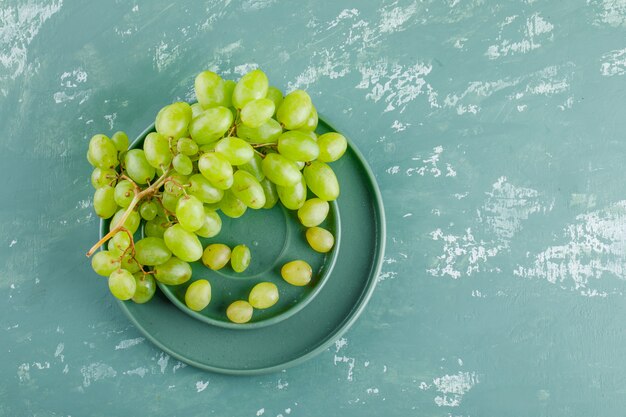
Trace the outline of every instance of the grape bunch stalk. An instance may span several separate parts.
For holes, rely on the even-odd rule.
[[[108,278],[109,289],[116,298],[141,303],[149,302],[156,290],[156,281],[169,285],[180,285],[190,280],[192,275],[190,263],[200,260],[210,269],[219,270],[229,263],[235,272],[243,272],[251,262],[250,248],[242,244],[232,248],[218,242],[203,248],[200,238],[216,237],[222,229],[221,215],[239,219],[247,210],[270,209],[279,203],[289,210],[296,210],[300,223],[307,228],[305,237],[312,249],[321,253],[329,252],[334,245],[334,235],[320,226],[329,213],[329,202],[338,198],[340,189],[336,175],[329,164],[341,158],[347,148],[346,137],[334,132],[317,135],[318,115],[309,95],[304,90],[295,90],[284,96],[278,88],[270,86],[265,72],[257,69],[242,76],[238,82],[223,79],[215,72],[205,71],[195,77],[196,103],[176,102],[162,108],[156,116],[155,131],[145,137],[142,149],[129,149],[128,135],[117,131],[111,138],[98,133],[90,139],[87,158],[94,168],[90,180],[96,190],[93,199],[94,210],[99,217],[110,220],[109,232],[88,251],[95,272]],[[245,323],[251,320],[254,310],[269,308],[279,300],[278,286],[270,282],[260,282],[251,289],[248,300],[235,300],[226,310],[227,317],[234,323]],[[187,287],[184,303],[192,310],[201,312],[211,301],[211,286],[208,280],[201,278]],[[282,266],[281,276],[290,285],[305,286],[311,282],[313,270],[305,260],[294,260]],[[144,237],[135,242],[135,235],[142,223]],[[316,197],[307,199],[309,191]],[[106,250],[97,250],[106,243]]]

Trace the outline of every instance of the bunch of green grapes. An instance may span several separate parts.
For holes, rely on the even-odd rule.
[[[222,226],[221,215],[239,219],[247,210],[271,209],[279,202],[288,209],[297,211],[299,221],[307,228],[306,238],[312,249],[323,254],[330,251],[335,243],[333,233],[319,227],[329,213],[329,202],[339,197],[339,183],[330,163],[339,159],[346,151],[348,141],[338,133],[315,134],[319,117],[309,95],[304,90],[295,90],[284,96],[278,88],[270,86],[266,75],[258,69],[245,74],[238,82],[223,79],[211,71],[203,71],[195,79],[196,104],[177,102],[161,108],[156,117],[155,131],[146,136],[142,149],[128,149],[129,143],[126,133],[117,132],[110,138],[99,133],[90,140],[87,159],[94,166],[91,181],[95,189],[93,203],[96,214],[103,219],[111,218],[109,232],[88,251],[95,272],[108,278],[109,290],[117,299],[145,303],[152,298],[156,289],[155,280],[168,285],[180,285],[190,280],[192,273],[190,263],[201,260],[208,268],[218,270],[230,262],[234,272],[244,272],[251,260],[250,250],[243,244],[231,249],[219,243],[203,248],[199,237],[210,238],[219,234]],[[261,282],[251,289],[248,300],[237,300],[227,308],[227,316],[233,322],[244,323],[250,320],[254,309],[269,308],[278,301],[278,289],[273,283]],[[185,300],[189,308],[199,312],[209,304],[211,297],[211,284],[205,279],[196,281],[187,288]],[[312,275],[311,267],[304,260],[295,260],[283,266],[281,274],[285,281],[293,285],[308,285]],[[142,222],[145,237],[135,242],[135,235]],[[317,197],[307,200],[308,189]],[[108,249],[94,253],[105,243]]]

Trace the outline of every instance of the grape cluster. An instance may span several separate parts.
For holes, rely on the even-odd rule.
[[[195,78],[196,103],[176,102],[161,109],[156,116],[155,131],[145,137],[142,149],[129,149],[128,135],[119,131],[110,138],[100,133],[90,139],[87,160],[95,167],[90,179],[95,189],[93,203],[96,214],[103,219],[111,218],[109,232],[87,252],[89,257],[106,242],[108,248],[94,254],[91,264],[95,272],[107,277],[110,291],[117,299],[145,303],[151,299],[156,289],[155,280],[168,285],[178,285],[189,281],[193,272],[189,263],[201,260],[209,269],[218,270],[230,262],[234,272],[243,272],[252,261],[248,246],[240,245],[233,248],[217,243],[203,247],[199,237],[208,238],[218,235],[223,227],[220,214],[237,219],[249,209],[271,209],[279,202],[289,210],[297,210],[298,219],[306,229],[306,239],[314,251],[326,254],[334,245],[334,235],[319,226],[328,216],[329,203],[339,196],[339,184],[333,170],[328,164],[339,159],[347,150],[347,141],[342,135],[332,132],[317,136],[318,115],[309,95],[304,90],[295,90],[284,96],[278,88],[270,86],[266,75],[258,69],[245,74],[238,82],[223,79],[214,72],[204,71]],[[227,317],[234,323],[245,323],[251,319],[254,309],[267,309],[278,301],[279,290],[272,282],[260,282],[251,289],[248,300],[235,300],[226,310]],[[200,311],[211,302],[211,285],[207,279],[194,281],[186,290],[185,303],[191,310]],[[296,286],[305,286],[311,281],[312,267],[302,259],[284,264],[280,272],[285,281]],[[135,242],[135,234],[143,222],[144,237]],[[317,197],[307,199],[309,191]]]

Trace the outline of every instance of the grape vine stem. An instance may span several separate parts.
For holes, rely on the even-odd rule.
[[[156,193],[159,189],[166,181],[171,170],[167,170],[158,180],[140,192],[136,192],[131,202],[115,227],[111,229],[108,233],[92,246],[85,256],[90,257],[100,247],[105,243],[119,231],[121,231],[124,227],[125,222],[139,202],[140,202],[146,197]]]

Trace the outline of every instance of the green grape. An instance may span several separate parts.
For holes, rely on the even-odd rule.
[[[230,188],[233,180],[233,171],[232,166],[226,158],[220,154],[216,153],[205,153],[200,158],[198,162],[198,166],[200,173],[216,187],[223,190]]]
[[[137,242],[135,245],[135,259],[142,265],[152,266],[161,264],[167,262],[173,254],[168,248],[163,239],[155,237],[145,237]]]
[[[334,244],[334,237],[331,232],[325,229],[318,227],[312,227],[306,230],[306,238],[310,246],[316,251],[321,253],[325,253],[329,252],[332,248]]]
[[[198,102],[206,109],[224,104],[225,98],[225,90],[223,81],[219,75],[211,71],[203,71],[196,76],[194,85],[195,89],[195,92]]]
[[[111,140],[114,144],[118,152],[124,152],[129,149],[128,148],[129,144],[129,139],[126,133],[122,131],[117,132],[112,135]]]
[[[214,237],[221,231],[222,223],[221,219],[219,215],[216,211],[204,207],[205,215],[205,221],[203,226],[199,229],[194,232],[199,236],[206,238]]]
[[[249,304],[253,307],[257,309],[265,309],[270,307],[277,303],[279,298],[279,294],[277,286],[273,283],[269,282],[262,282],[255,285],[252,289],[249,295],[248,300]]]
[[[121,264],[121,268],[126,270],[133,274],[141,270],[141,267],[137,262],[132,256],[132,254],[128,253],[126,253],[126,254],[122,256]]]
[[[224,194],[224,196],[220,203],[219,209],[227,216],[233,218],[238,218],[242,216],[247,210],[247,206],[233,194],[231,190],[227,190]]]
[[[96,167],[96,164],[89,151],[87,151],[86,156],[86,158],[90,164],[91,165],[94,167]]]
[[[125,208],[129,206],[133,199],[135,195],[134,189],[134,185],[130,181],[126,180],[121,180],[123,181],[118,182],[114,190],[114,198],[116,203],[121,207]]]
[[[100,188],[106,185],[110,186],[114,186],[116,182],[117,178],[117,172],[113,169],[104,169],[96,167],[93,171],[91,177],[91,182],[94,188]]]
[[[93,201],[94,210],[98,216],[105,219],[109,218],[114,215],[118,207],[115,201],[115,189],[110,186],[106,185],[95,190]]]
[[[308,227],[312,227],[317,226],[325,220],[329,212],[329,202],[317,198],[313,198],[306,201],[298,211],[298,218],[303,226]]]
[[[118,152],[114,143],[106,136],[101,134],[97,134],[92,137],[89,143],[88,151],[89,157],[94,165],[100,168],[106,169],[115,168],[118,164]]]
[[[108,285],[111,292],[115,297],[121,300],[129,300],[134,296],[136,289],[136,282],[134,276],[127,270],[123,269],[119,269],[111,273],[108,280]]]
[[[260,209],[265,205],[266,201],[264,192],[261,185],[251,173],[245,171],[239,170],[234,173],[234,181],[231,190],[234,195],[247,206],[253,209]]]
[[[306,262],[302,260],[294,260],[283,265],[281,269],[281,275],[284,280],[290,284],[296,286],[304,286],[308,284],[311,280],[312,274],[312,269],[310,265]]]
[[[212,142],[207,144],[199,146],[199,151],[202,155],[202,153],[213,152],[215,148],[216,142]]]
[[[120,268],[120,262],[119,258],[109,251],[104,250],[98,252],[94,254],[91,260],[91,264],[94,271],[99,275],[108,277],[111,273]]]
[[[128,230],[133,235],[137,230],[140,224],[141,219],[137,211],[132,210],[129,215],[124,222],[123,227]],[[126,210],[127,209],[120,209],[114,215],[110,222],[109,229],[111,230],[117,226],[120,221]]]
[[[219,270],[225,266],[230,259],[231,253],[231,249],[226,245],[219,243],[214,243],[216,244],[211,244],[206,247],[202,255],[202,261],[204,265],[213,270]]]
[[[335,132],[330,132],[320,136],[318,139],[318,143],[320,151],[318,160],[324,162],[333,162],[342,157],[347,148],[347,139],[342,135]]]
[[[156,217],[155,219],[147,221],[144,226],[144,232],[146,236],[151,237],[156,237],[163,238],[164,233],[168,226],[168,222],[166,218],[160,217]]]
[[[318,161],[314,161],[304,168],[304,176],[309,189],[318,197],[323,200],[330,201],[334,200],[338,197],[340,192],[338,182],[334,172],[330,166],[323,162]]]
[[[303,127],[311,114],[313,106],[309,95],[304,90],[295,90],[287,95],[278,109],[276,115],[277,119],[286,129],[291,130],[297,129]]]
[[[181,226],[187,231],[194,232],[204,225],[205,217],[203,204],[196,196],[188,195],[180,198],[177,204],[175,212],[177,218]]]
[[[245,271],[249,265],[251,260],[251,256],[250,249],[244,244],[236,245],[232,250],[230,263],[232,268],[235,272],[240,273]]]
[[[237,84],[235,81],[231,80],[224,80],[224,102],[223,106],[229,108],[233,107],[233,91],[235,91],[235,87]]]
[[[263,208],[270,209],[275,206],[279,199],[278,193],[277,192],[276,185],[270,181],[266,178],[260,182],[264,192],[266,200],[266,203]]]
[[[314,132],[317,127],[318,123],[319,120],[318,115],[316,108],[312,105],[312,109],[304,125],[299,128],[300,129],[304,131],[309,131]]]
[[[270,100],[274,103],[275,108],[274,113],[272,116],[276,113],[276,111],[281,104],[283,100],[283,96],[282,92],[278,88],[271,86],[268,89],[267,93],[266,98]]]
[[[145,274],[142,272],[133,274],[136,284],[136,290],[132,299],[135,303],[140,304],[146,303],[152,299],[155,293],[156,289],[156,285],[154,277],[150,274]]]
[[[177,151],[183,155],[192,156],[198,154],[199,148],[196,142],[189,138],[180,138],[177,143]]]
[[[115,233],[113,237],[109,240],[108,244],[108,248],[111,253],[119,254],[120,255],[126,251],[130,247],[131,243],[131,239],[128,233],[124,231],[120,231]]]
[[[193,169],[193,164],[189,156],[179,153],[172,159],[172,164],[175,170],[180,174],[184,175],[188,175],[192,173]]]
[[[220,210],[221,200],[220,202],[214,203],[210,203],[204,204],[206,210],[216,211]]]
[[[182,102],[177,102],[161,108],[156,117],[155,125],[157,132],[169,137],[176,139],[188,135],[188,128],[191,121],[192,113],[191,107],[188,103]]]
[[[278,141],[278,150],[280,154],[294,161],[302,161],[306,162],[314,160],[319,156],[319,149],[318,144],[307,135],[298,131],[288,131],[281,135]]]
[[[139,213],[141,217],[145,220],[149,221],[155,219],[158,213],[158,207],[155,202],[150,200],[151,201],[145,201],[140,205],[139,209]]]
[[[143,148],[146,160],[151,167],[157,168],[168,167],[172,160],[173,156],[170,149],[170,142],[169,138],[159,133],[153,132],[147,135],[144,141]]]
[[[241,78],[234,88],[232,98],[232,103],[237,109],[241,109],[246,104],[251,101],[257,99],[265,98],[268,90],[268,80],[266,75],[261,70],[257,69],[250,72],[241,77]]]
[[[154,266],[154,278],[161,283],[168,285],[179,285],[188,281],[192,275],[192,268],[188,263],[174,256],[172,256],[168,261],[160,265]]]
[[[197,117],[199,115],[205,110],[200,103],[195,103],[191,105],[192,113],[192,119]]]
[[[205,203],[214,203],[218,202],[222,199],[224,191],[214,186],[201,174],[194,174],[189,178],[189,182],[188,193],[195,196],[201,201]]]
[[[165,210],[166,210],[170,213],[175,213],[179,199],[181,198],[182,194],[178,195],[170,193],[166,191],[162,193],[161,202]]]
[[[243,124],[239,124],[237,127],[237,136],[243,138],[252,143],[257,144],[276,143],[283,130],[279,122],[273,119],[269,119],[268,121],[259,127],[255,128],[248,127]]]
[[[301,179],[302,175],[297,166],[290,160],[276,153],[268,153],[262,162],[262,168],[263,172],[268,179],[277,185],[284,186],[288,186],[296,184]]]
[[[279,198],[282,204],[288,209],[293,210],[297,210],[301,208],[306,201],[307,191],[307,187],[304,178],[300,178],[302,179],[294,185],[285,187],[279,186],[276,187]]]
[[[215,152],[222,156],[232,165],[238,166],[246,163],[252,159],[254,155],[254,150],[250,144],[240,138],[234,137],[227,137],[218,141],[215,147]]]
[[[230,304],[226,310],[226,314],[229,320],[233,322],[238,324],[242,324],[247,322],[251,320],[253,313],[253,307],[246,301],[242,300],[238,300]]]
[[[302,171],[302,169],[306,166],[305,162],[301,161],[294,161],[298,169],[298,170]]]
[[[169,176],[164,185],[165,191],[173,195],[177,196],[181,196],[184,192],[184,187],[190,183],[189,178],[185,175],[175,172]]]
[[[217,107],[209,108],[192,120],[189,126],[189,131],[193,140],[199,145],[204,145],[217,140],[223,136],[231,126],[233,122],[233,115],[229,109],[225,107],[219,106]]]
[[[194,311],[200,311],[204,309],[210,302],[211,298],[211,287],[210,282],[204,279],[200,279],[190,284],[187,289],[185,293],[185,303],[187,307]]]
[[[192,262],[196,261],[202,257],[202,246],[197,236],[192,232],[187,231],[179,224],[175,224],[167,229],[164,234],[163,238],[167,246],[176,257],[186,262]]]
[[[124,161],[124,166],[127,174],[132,180],[138,184],[147,184],[154,177],[156,172],[154,167],[149,164],[146,158],[144,151],[140,149],[132,149],[125,154]]]
[[[299,129],[295,131],[298,132],[302,133],[306,135],[315,142],[317,142],[318,138],[318,137],[314,131],[310,131]]]
[[[263,174],[261,166],[262,160],[261,156],[255,152],[253,154],[253,158],[246,163],[239,166],[238,165],[238,169],[248,172],[254,176],[258,181],[262,181],[266,176]]]
[[[241,110],[240,118],[242,123],[247,126],[253,128],[258,128],[267,122],[271,118],[275,111],[275,105],[272,100],[265,98],[252,100],[245,104]]]

